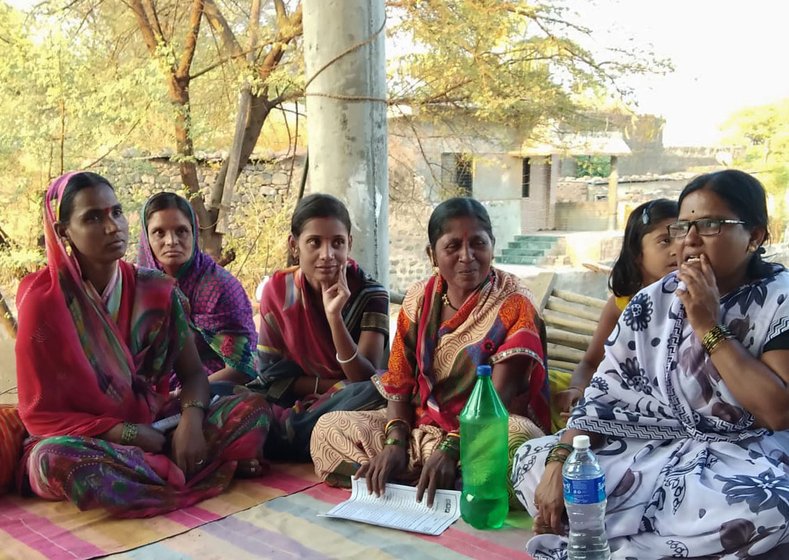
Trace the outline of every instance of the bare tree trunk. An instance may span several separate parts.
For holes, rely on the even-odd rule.
[[[0,324],[7,332],[11,338],[16,338],[17,324],[15,319],[1,292],[0,293]]]
[[[216,260],[221,259],[222,245],[222,236],[214,231],[213,225],[216,219],[207,209],[200,193],[200,188],[194,156],[194,145],[189,131],[191,124],[189,88],[189,78],[179,79],[174,77],[169,81],[170,97],[176,107],[175,130],[176,149],[179,159],[179,171],[182,182],[190,194],[190,202],[201,225],[199,235],[201,249],[209,254]]]
[[[252,95],[250,102],[249,117],[246,124],[239,154],[239,167],[236,171],[237,175],[248,161],[255,147],[264,123],[272,108],[266,96]],[[216,212],[221,203],[223,190],[230,163],[229,157],[223,163],[217,174],[212,190],[210,205],[212,209],[211,212]]]
[[[176,146],[179,162],[179,171],[182,183],[190,194],[190,202],[201,224],[200,239],[202,249],[217,259],[221,257],[222,235],[215,235],[213,226],[216,216],[211,216],[207,210],[200,192],[200,188],[194,156],[194,147],[191,135],[191,115],[189,90],[191,79],[190,73],[205,5],[205,0],[192,0],[190,12],[190,23],[179,60],[167,68],[165,72],[169,97],[174,106],[175,114],[174,122]],[[155,5],[152,0],[129,0],[128,5],[134,13],[144,40],[151,56],[156,57],[160,45],[168,43],[158,19]]]
[[[165,71],[170,97],[178,112],[175,121],[176,140],[181,178],[183,183],[192,196],[190,201],[201,224],[200,241],[202,249],[221,262],[222,234],[215,231],[230,163],[226,158],[212,187],[210,198],[207,205],[200,194],[192,140],[189,132],[190,117],[189,92],[191,63],[194,55],[201,20],[204,16],[220,39],[222,52],[238,60],[244,54],[234,32],[213,0],[192,0],[189,29],[180,60]],[[235,152],[233,176],[237,177],[247,162],[255,147],[264,123],[272,108],[282,102],[281,97],[269,100],[269,87],[262,87],[258,94],[251,96],[248,113],[240,146],[232,147]],[[260,79],[264,82],[281,61],[287,45],[301,34],[302,10],[300,2],[291,15],[287,15],[284,0],[274,0],[279,29],[277,38],[256,69]],[[168,44],[168,38],[164,36],[153,0],[127,0],[127,4],[134,13],[144,40],[152,56],[156,57],[161,44]],[[250,22],[250,38],[255,39],[256,34],[255,23]],[[255,60],[256,52],[251,48],[250,60]]]
[[[235,184],[244,165],[241,165],[241,152],[246,123],[248,118],[252,95],[250,82],[246,80],[240,91],[232,149],[228,157],[229,165],[222,192],[222,202],[219,209],[215,227],[216,232],[222,234],[227,233],[228,225],[228,210],[231,206]],[[253,64],[256,56],[255,51],[257,47],[260,13],[261,8],[260,0],[253,0],[250,13],[249,36],[249,52],[247,56],[248,63]]]
[[[240,147],[239,149],[234,143],[233,150],[237,156],[232,175],[237,178],[241,171],[248,161],[256,145],[264,123],[273,108],[282,102],[282,98],[269,99],[269,87],[263,86],[256,94],[251,94],[248,115]],[[282,59],[287,44],[302,33],[302,9],[301,2],[289,17],[286,12],[284,3],[280,0],[275,0],[279,30],[278,42],[274,44],[258,67],[258,76],[264,81],[278,65]],[[229,50],[237,56],[241,51],[241,47],[227,23],[216,10],[212,0],[206,0],[207,11],[206,16],[213,28],[217,31]],[[214,182],[208,207],[214,223],[218,216],[218,209],[222,203],[223,195],[231,165],[230,157],[223,162]]]

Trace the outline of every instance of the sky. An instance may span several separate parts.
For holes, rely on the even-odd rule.
[[[675,69],[670,75],[633,79],[639,112],[662,115],[666,119],[664,146],[711,145],[720,138],[719,125],[732,113],[741,108],[773,102],[789,96],[789,33],[786,16],[789,8],[780,0],[571,0],[571,6],[579,12],[581,23],[593,29],[595,42],[627,45],[628,35],[640,44],[651,44],[658,56],[671,58]]]
[[[729,115],[741,108],[773,102],[789,96],[789,44],[786,14],[789,9],[782,0],[560,0],[577,13],[579,23],[592,28],[594,44],[624,47],[633,44],[652,48],[657,56],[671,59],[675,69],[670,75],[631,78],[627,85],[634,86],[638,112],[660,115],[666,119],[663,142],[667,146],[713,145],[720,139],[720,126]],[[34,4],[34,0],[5,0],[24,10]]]

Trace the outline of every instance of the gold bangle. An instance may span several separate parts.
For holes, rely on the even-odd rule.
[[[396,424],[401,423],[405,427],[406,431],[410,434],[411,430],[411,426],[406,420],[399,418],[394,419],[390,420],[386,423],[384,431],[386,435],[391,431]]]
[[[733,335],[727,327],[722,325],[715,325],[703,336],[701,342],[704,349],[708,355],[711,355],[723,341],[733,338]]]
[[[183,413],[187,409],[192,407],[201,409],[205,413],[208,407],[206,405],[203,401],[195,399],[192,400],[181,402],[181,412]]]

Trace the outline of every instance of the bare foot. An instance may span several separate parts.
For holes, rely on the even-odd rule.
[[[268,469],[268,464],[256,458],[254,459],[242,460],[238,461],[235,476],[238,478],[253,478],[262,476]]]

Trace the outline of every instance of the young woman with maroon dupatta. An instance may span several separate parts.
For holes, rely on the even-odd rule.
[[[293,212],[289,242],[290,260],[297,265],[275,273],[265,285],[261,300],[260,353],[262,365],[259,387],[274,405],[275,420],[266,449],[266,456],[309,461],[309,441],[315,422],[325,413],[338,410],[369,410],[382,407],[385,403],[369,380],[381,364],[388,335],[388,292],[349,258],[352,242],[350,217],[341,200],[327,194],[312,194],[302,199]]]

